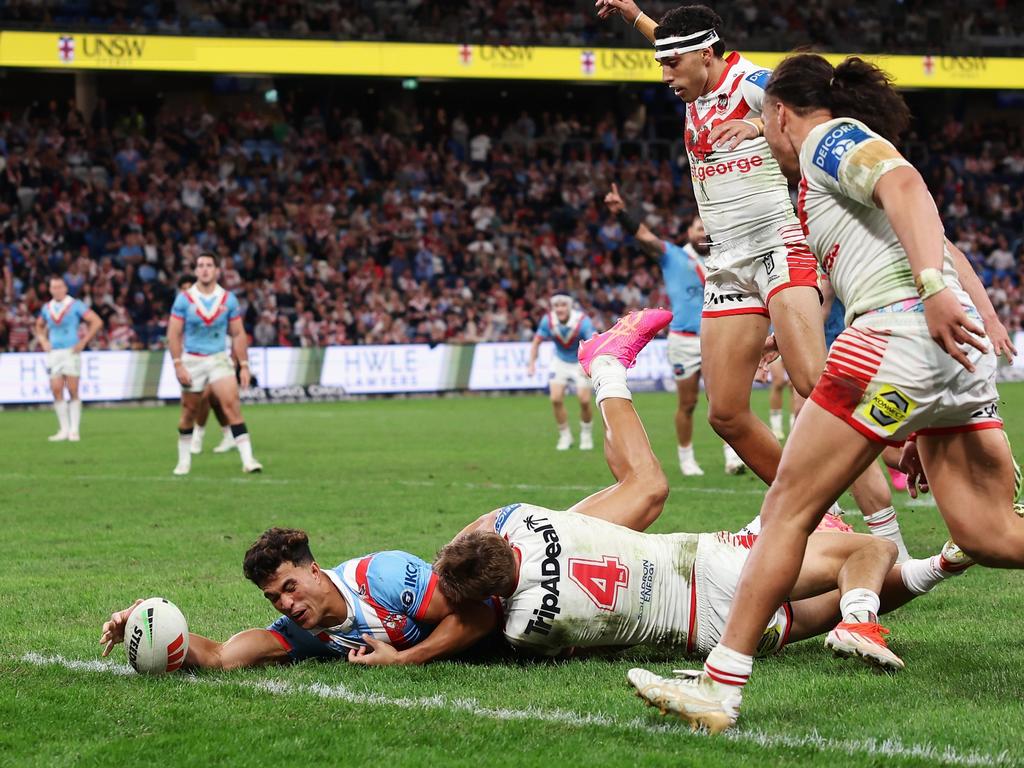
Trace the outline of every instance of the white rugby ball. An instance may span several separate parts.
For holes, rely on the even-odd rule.
[[[178,670],[184,662],[189,647],[189,634],[186,619],[174,604],[164,598],[154,597],[145,600],[135,608],[129,616],[125,628],[124,643],[130,665],[140,674],[161,674]]]

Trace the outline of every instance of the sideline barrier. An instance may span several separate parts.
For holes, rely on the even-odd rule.
[[[273,75],[280,74],[411,77],[450,79],[485,79],[605,82],[660,82],[660,70],[649,48],[576,48],[527,45],[388,43],[305,39],[217,38],[105,33],[4,31],[0,33],[0,66],[41,69],[194,72]],[[889,71],[900,88],[1024,89],[1024,58],[927,55],[863,55]],[[772,69],[788,54],[777,52],[745,52],[748,59]],[[826,54],[834,64],[851,54]]]
[[[259,385],[242,394],[249,401],[337,400],[353,395],[545,390],[555,346],[549,341],[541,345],[535,375],[527,374],[530,342],[472,344],[347,346],[316,348],[252,347],[249,351],[251,370]],[[87,351],[82,354],[81,399],[110,402],[147,399],[178,400],[181,392],[167,351]],[[52,401],[44,353],[1,353],[0,358],[0,404],[32,404]],[[674,391],[672,372],[667,359],[667,340],[655,339],[639,356],[636,366],[627,373],[632,388],[638,391]],[[1011,366],[1000,367],[1001,380],[1024,380],[1024,354]],[[1024,353],[1024,331],[1015,334],[1015,345]]]

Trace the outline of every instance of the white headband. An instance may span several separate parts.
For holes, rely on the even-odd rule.
[[[709,47],[720,40],[714,28],[682,36],[675,36],[656,40],[656,48],[655,59],[659,61],[668,58],[685,53]]]
[[[563,302],[572,303],[572,298],[567,294],[558,293],[552,296],[551,301],[552,304],[559,302]]]

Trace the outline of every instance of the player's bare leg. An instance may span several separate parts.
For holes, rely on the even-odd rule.
[[[580,345],[579,358],[585,370],[592,378],[597,402],[605,424],[604,454],[617,483],[577,503],[570,511],[597,517],[637,530],[645,530],[660,514],[668,494],[668,484],[641,422],[632,404],[632,396],[626,382],[626,367],[632,365],[640,351],[671,319],[671,313],[664,310],[646,310],[629,314],[609,330]]]
[[[916,441],[933,496],[956,544],[976,562],[991,567],[1024,568],[1024,520],[1014,513],[1013,504],[1015,496],[1014,463],[1006,440],[999,428],[943,435],[923,434]]]
[[[589,387],[577,386],[577,394],[580,406],[580,442],[579,446],[580,450],[593,450],[593,436],[592,429],[593,425],[592,392]]]
[[[789,388],[789,384],[782,358],[778,358],[769,365],[770,380],[769,385],[769,407],[770,411],[769,426],[773,434],[780,443],[785,440],[786,434],[783,421],[784,395],[785,390]],[[791,412],[796,414],[795,398],[791,398]]]
[[[737,452],[742,460],[769,486],[775,478],[782,450],[767,425],[754,414],[750,406],[751,389],[769,327],[769,318],[755,314],[718,317],[703,318],[701,332],[702,368],[709,405],[709,422],[714,430]]]
[[[68,403],[64,398],[64,376],[56,376],[50,379],[50,384],[54,402],[54,410],[58,419],[59,427],[58,432],[50,436],[48,440],[52,442],[66,441],[70,432],[69,409]]]
[[[225,376],[210,383],[211,394],[216,397],[230,425],[240,455],[243,471],[247,473],[262,471],[262,465],[254,458],[250,437],[245,423],[242,418],[237,382],[233,376]]]
[[[181,395],[181,410],[178,427],[178,462],[172,473],[181,476],[186,475],[190,472],[191,464],[191,455],[192,435],[195,423],[196,414],[202,397],[201,393],[183,391]]]
[[[236,448],[234,439],[229,422],[222,409],[216,397],[208,388],[210,406],[220,426],[222,434],[222,438],[220,442],[212,451],[216,454],[225,453]]]
[[[825,367],[826,354],[823,324],[821,318],[821,299],[817,288],[799,285],[780,291],[771,298],[768,307],[776,341],[790,381],[795,391],[807,398]]]
[[[901,563],[910,559],[900,528],[896,511],[893,505],[892,493],[882,468],[876,460],[853,483],[850,490],[872,534],[887,539],[897,546],[899,554],[896,562]]]
[[[201,454],[206,423],[210,412],[209,387],[207,387],[200,397],[199,405],[196,410],[191,445],[191,454],[196,455]]]
[[[688,378],[676,380],[676,385],[678,401],[675,416],[675,427],[677,438],[679,465],[683,476],[700,476],[704,474],[695,457],[692,444],[693,428],[693,416],[699,396],[700,373],[696,373]]]
[[[551,382],[549,386],[549,396],[559,434],[556,450],[563,451],[567,450],[572,446],[573,438],[568,422],[568,417],[564,402],[566,386],[560,383]]]

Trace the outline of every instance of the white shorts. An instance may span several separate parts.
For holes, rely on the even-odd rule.
[[[768,316],[768,303],[777,292],[792,286],[809,286],[818,290],[818,263],[807,245],[800,223],[794,218],[781,224],[765,228],[749,236],[719,244],[712,244],[706,267],[703,318],[748,314]]]
[[[577,362],[564,361],[556,356],[552,358],[550,369],[550,383],[564,385],[573,383],[578,393],[582,389],[591,389],[591,380],[585,373],[581,365]]]
[[[911,433],[934,434],[963,432],[1003,427],[997,408],[996,358],[992,350],[985,353],[966,346],[966,354],[977,370],[972,374],[947,354],[931,339],[923,312],[909,311],[880,311],[860,316],[839,335],[829,351],[826,368],[810,396],[814,402],[845,421],[870,439],[890,445],[900,445]]]
[[[223,378],[235,376],[235,368],[227,352],[222,352],[211,355],[196,355],[185,352],[182,357],[182,363],[191,376],[192,382],[191,386],[183,390],[194,393],[202,393],[207,385]]]
[[[81,354],[70,348],[55,349],[47,353],[46,364],[50,378],[64,377],[81,377]]]
[[[715,534],[702,534],[699,538],[694,570],[694,582],[696,614],[696,640],[691,650],[705,657],[720,640],[725,627],[742,570],[756,536],[720,532]],[[785,645],[792,626],[792,608],[788,602],[777,610],[758,644],[756,655],[761,656],[776,652]]]
[[[701,372],[701,348],[699,335],[676,331],[670,331],[668,338],[668,361],[672,365],[674,378],[678,381],[689,378]]]

